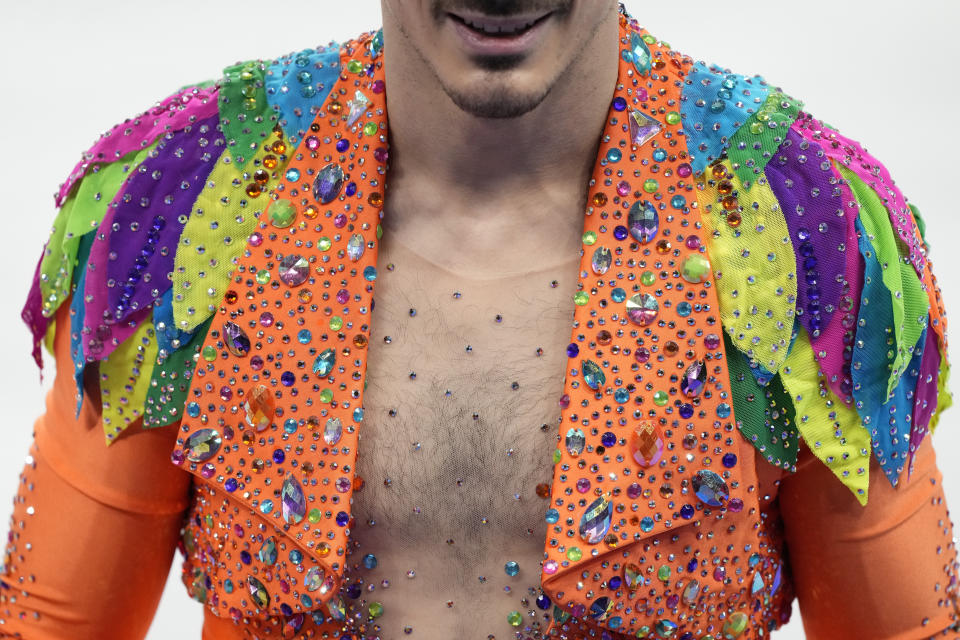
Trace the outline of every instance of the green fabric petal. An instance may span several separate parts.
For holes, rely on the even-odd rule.
[[[792,472],[796,469],[799,436],[795,424],[795,411],[789,396],[784,389],[779,374],[765,387],[758,384],[745,357],[731,344],[730,337],[724,332],[728,368],[730,377],[735,419],[738,429],[769,463]]]
[[[892,394],[905,368],[909,363],[915,346],[926,324],[929,311],[929,299],[915,270],[905,252],[900,251],[896,234],[890,221],[889,212],[874,190],[849,170],[839,164],[835,163],[860,204],[858,218],[863,225],[881,266],[883,284],[891,294],[894,320],[893,332],[896,343],[896,349],[886,391],[888,397]]]
[[[256,154],[242,167],[234,162],[229,154],[223,154],[207,178],[206,185],[194,204],[194,209],[181,235],[174,262],[173,279],[173,315],[178,330],[191,333],[210,316],[223,299],[236,258],[244,251],[248,236],[255,228],[259,217],[270,203],[269,192],[277,183],[289,159],[278,150],[283,143],[279,138],[271,137],[272,142],[261,145]],[[267,172],[267,181],[261,186],[262,194],[252,198],[246,190],[258,168]]]
[[[148,317],[144,320],[133,334],[116,348],[108,357],[100,362],[100,382],[102,409],[102,422],[107,445],[112,444],[120,433],[141,416],[153,368],[157,355],[157,345],[152,319]]]
[[[924,245],[928,246],[925,235],[926,225],[918,209],[915,205],[908,203],[908,206],[911,210],[919,232]]]
[[[745,122],[731,137],[728,156],[738,177],[748,191],[752,188],[754,182],[762,173],[766,165],[784,140],[804,103],[780,91],[773,91],[768,95],[764,105]]]
[[[747,195],[728,160],[723,160],[730,181],[713,179],[698,184],[698,196],[711,265],[714,273],[722,324],[732,339],[732,344],[771,373],[776,373],[786,357],[794,321],[797,291],[795,254],[786,221],[775,196],[763,175]],[[733,226],[721,203],[726,194],[722,192],[730,188],[739,201],[740,224]]]
[[[279,118],[267,102],[264,78],[265,67],[261,61],[249,61],[228,67],[224,71],[224,79],[218,95],[219,119],[226,142],[227,149],[237,164],[242,166],[254,153],[270,133]]]
[[[862,505],[867,504],[871,447],[870,432],[862,425],[856,410],[845,405],[830,389],[820,372],[806,330],[798,326],[799,334],[780,372],[785,389],[791,396],[796,412],[796,426],[808,447],[853,493]]]
[[[151,428],[171,424],[180,420],[186,403],[192,375],[210,324],[210,320],[199,327],[188,343],[176,351],[165,356],[158,354],[149,384],[144,406],[144,428]]]
[[[44,302],[44,313],[52,314],[72,292],[73,272],[77,263],[77,252],[82,236],[96,229],[102,221],[110,204],[122,186],[125,180],[156,146],[156,142],[148,147],[128,154],[118,161],[103,165],[94,165],[58,212],[41,266],[40,287]]]

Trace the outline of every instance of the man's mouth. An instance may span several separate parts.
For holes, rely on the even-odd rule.
[[[481,37],[508,38],[514,38],[522,35],[531,30],[550,17],[553,12],[549,12],[544,14],[532,16],[506,17],[496,17],[477,14],[464,14],[447,13],[453,20],[463,25]]]

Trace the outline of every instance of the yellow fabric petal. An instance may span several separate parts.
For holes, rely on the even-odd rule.
[[[272,142],[261,145],[255,155],[242,167],[236,166],[230,154],[223,154],[209,175],[204,189],[197,199],[190,217],[181,235],[175,258],[173,276],[173,314],[177,329],[190,333],[208,318],[221,302],[230,279],[236,257],[244,251],[249,234],[255,229],[259,217],[270,202],[269,192],[277,183],[287,163],[287,156],[280,153],[282,142],[273,137]],[[255,196],[248,195],[247,187],[254,182],[254,175],[259,169],[269,175],[267,181],[259,186],[261,193]]]
[[[104,360],[100,364],[100,380],[103,428],[107,445],[112,444],[120,433],[136,420],[142,417],[143,408],[158,350],[152,318],[144,319],[134,334],[122,343]]]
[[[862,505],[867,504],[871,448],[870,433],[862,424],[856,410],[845,405],[830,389],[820,372],[806,330],[801,327],[794,344],[780,372],[784,386],[794,403],[797,427],[808,447],[853,493]]]
[[[797,291],[795,255],[787,224],[778,202],[765,177],[761,174],[747,193],[727,159],[722,164],[727,174],[722,178],[716,178],[713,167],[708,168],[698,184],[697,194],[718,296],[722,323],[737,348],[773,374],[778,370],[786,357],[794,320]],[[722,206],[726,197],[738,197],[738,209],[728,211]]]

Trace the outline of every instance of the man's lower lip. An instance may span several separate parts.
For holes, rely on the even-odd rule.
[[[539,21],[529,28],[514,35],[506,36],[489,36],[468,26],[456,18],[448,17],[459,37],[471,54],[483,56],[508,56],[526,53],[532,46],[549,21],[551,16],[547,16]]]

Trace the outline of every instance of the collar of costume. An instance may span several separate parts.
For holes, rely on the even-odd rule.
[[[915,208],[908,206],[884,167],[856,143],[801,111],[802,104],[765,83],[682,57],[640,28],[621,7],[619,72],[588,191],[576,301],[544,546],[541,585],[554,604],[553,623],[565,631],[735,637],[790,610],[782,557],[759,510],[755,454],[784,469],[795,468],[799,438],[865,504],[871,450],[893,484],[949,400],[945,318]],[[224,617],[345,618],[339,593],[348,546],[367,353],[388,162],[388,133],[381,32],[337,46],[228,68],[220,84],[191,86],[103,136],[84,157],[59,192],[60,211],[22,315],[35,334],[35,356],[60,304],[68,300],[72,347],[81,402],[85,365],[99,361],[104,428],[108,444],[139,419],[146,428],[182,421],[172,460],[196,477],[198,496],[183,536],[193,595]],[[738,548],[716,549],[724,535],[739,530]]]

